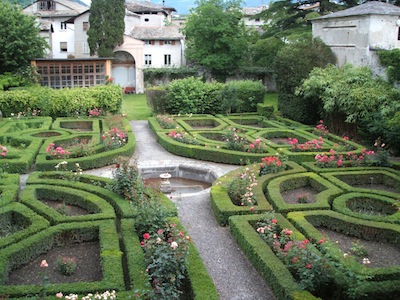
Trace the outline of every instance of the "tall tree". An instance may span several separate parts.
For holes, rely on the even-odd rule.
[[[35,58],[42,57],[47,46],[46,41],[41,37],[39,35],[40,30],[34,18],[23,14],[19,6],[10,4],[6,2],[1,2],[0,9],[0,74],[7,72],[14,72],[29,65],[31,59]]]
[[[125,9],[124,0],[115,0],[111,1],[107,0],[92,0],[89,19],[90,27],[88,31],[88,40],[91,56],[96,54],[101,57],[109,57],[113,56],[113,49],[117,46],[123,43],[125,24],[124,25]]]
[[[203,66],[214,76],[219,80],[223,80],[231,73],[238,68],[240,62],[247,50],[247,37],[240,7],[241,1],[233,0],[198,0],[196,2],[197,6],[190,14],[187,20],[184,30],[187,40],[187,48],[186,52],[187,58],[196,64]]]
[[[351,7],[359,4],[358,0],[340,0],[336,1],[324,0],[279,0],[277,1],[271,2],[269,8],[263,11],[257,16],[264,20],[267,23],[263,27],[266,37],[275,36],[283,38],[286,38],[292,35],[297,35],[302,33],[311,31],[311,26],[310,19],[321,15]],[[312,5],[316,5],[314,8],[310,9]]]

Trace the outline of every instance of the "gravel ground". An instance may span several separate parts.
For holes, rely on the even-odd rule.
[[[177,205],[180,219],[194,242],[217,289],[221,300],[271,300],[276,299],[272,292],[232,238],[228,227],[220,227],[216,222],[210,207],[210,188],[201,192],[193,194],[173,194],[172,199]],[[205,167],[215,172],[218,176],[222,176],[238,167],[238,166],[207,162],[177,156],[166,151],[158,144],[148,125],[147,121],[131,121],[130,123],[137,142],[136,151],[132,158],[137,164],[139,168],[147,166],[164,166],[180,164],[193,164],[199,167]],[[106,167],[101,169],[85,171],[84,173],[107,177],[111,177],[113,167]]]
[[[210,207],[210,188],[202,192],[188,195],[173,195],[172,199],[177,205],[180,219],[188,231],[198,250],[217,288],[221,300],[258,299],[275,299],[271,291],[238,247],[236,243],[232,238],[228,228],[219,226],[215,220]],[[131,126],[136,138],[137,144],[135,156],[139,167],[147,165],[167,165],[172,162],[192,163],[198,165],[203,165],[211,169],[221,176],[237,168],[237,166],[206,162],[180,157],[172,154],[163,149],[156,141],[146,121],[130,121]]]

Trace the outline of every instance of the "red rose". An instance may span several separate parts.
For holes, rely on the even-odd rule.
[[[144,235],[143,233],[143,238],[146,240],[150,239],[150,234],[149,233],[145,233]]]

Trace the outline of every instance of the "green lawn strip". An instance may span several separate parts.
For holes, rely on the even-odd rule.
[[[122,105],[122,114],[126,114],[126,118],[129,120],[145,120],[152,115],[151,109],[148,106],[146,100],[146,95],[144,94],[127,94],[123,96]]]

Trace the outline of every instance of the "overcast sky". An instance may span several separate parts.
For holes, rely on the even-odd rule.
[[[195,7],[195,0],[165,0],[165,5],[168,6],[175,8],[179,14],[187,14],[189,11],[189,9]],[[242,6],[251,7],[258,6],[264,4],[268,4],[270,0],[248,0],[244,1],[244,5]],[[162,4],[162,0],[151,0],[150,2],[158,4]],[[82,1],[89,5],[90,5],[91,0],[80,0]]]

